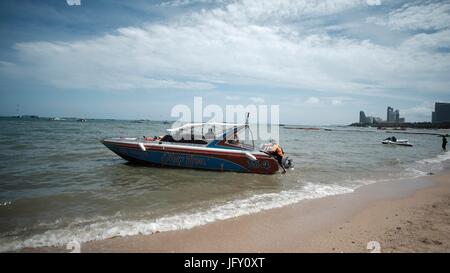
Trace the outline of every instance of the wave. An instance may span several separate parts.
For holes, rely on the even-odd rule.
[[[431,174],[435,170],[443,170],[446,166],[445,162],[450,161],[450,152],[441,152],[434,157],[418,160],[413,163],[405,167],[406,174],[411,178],[416,178],[426,176]]]
[[[450,160],[450,154],[447,150],[447,152],[443,152],[439,153],[436,157],[425,159],[424,159],[417,161],[417,163],[422,164],[433,164],[445,162],[445,161]]]
[[[13,238],[4,238],[0,239],[0,252],[15,251],[25,248],[31,248],[57,246],[63,246],[74,241],[81,243],[98,240],[102,240],[110,238],[137,235],[147,235],[159,232],[187,229],[206,224],[219,220],[223,220],[293,204],[303,200],[319,198],[327,196],[348,193],[354,191],[351,188],[338,185],[330,185],[307,183],[300,191],[283,191],[279,193],[268,193],[255,195],[248,198],[235,200],[220,204],[204,210],[190,213],[184,213],[148,220],[132,220],[110,219],[103,217],[92,219],[80,219],[65,228],[49,230],[43,233],[34,235],[25,239]]]

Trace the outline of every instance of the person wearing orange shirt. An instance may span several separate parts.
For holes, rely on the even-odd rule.
[[[272,140],[272,145],[273,143],[271,155],[273,155],[276,159],[283,170],[283,172],[287,172],[286,171],[283,165],[282,161],[284,156],[284,152],[283,150],[275,140]]]

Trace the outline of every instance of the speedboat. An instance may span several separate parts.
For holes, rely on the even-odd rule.
[[[394,141],[392,140],[387,139],[382,141],[382,144],[388,144],[393,145],[406,146],[410,147],[414,146],[406,139],[402,140],[396,140]]]
[[[251,134],[247,121],[246,124],[214,123],[189,123],[177,128],[167,129],[168,135],[150,138],[146,137],[138,138],[108,138],[100,141],[109,149],[127,161],[155,166],[187,168],[220,171],[228,171],[263,174],[274,174],[281,168],[288,169],[293,166],[293,161],[285,157],[282,161],[283,166],[279,165],[278,161],[269,153],[271,143],[263,145],[260,149],[255,149],[254,141],[247,143],[239,140],[238,133],[247,131]]]

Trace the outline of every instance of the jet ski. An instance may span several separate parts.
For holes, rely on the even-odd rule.
[[[406,139],[401,140],[394,137],[390,137],[382,141],[382,144],[388,144],[392,145],[405,146],[412,147],[413,145]]]

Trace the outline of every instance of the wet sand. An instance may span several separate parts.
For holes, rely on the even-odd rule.
[[[417,179],[381,182],[361,187],[352,193],[302,201],[297,204],[200,226],[192,229],[126,237],[118,237],[110,239],[85,243],[81,247],[81,252],[368,252],[368,242],[375,241],[372,245],[382,252],[450,252],[450,171],[445,173]],[[27,252],[66,252],[66,248],[41,248],[23,250]]]

